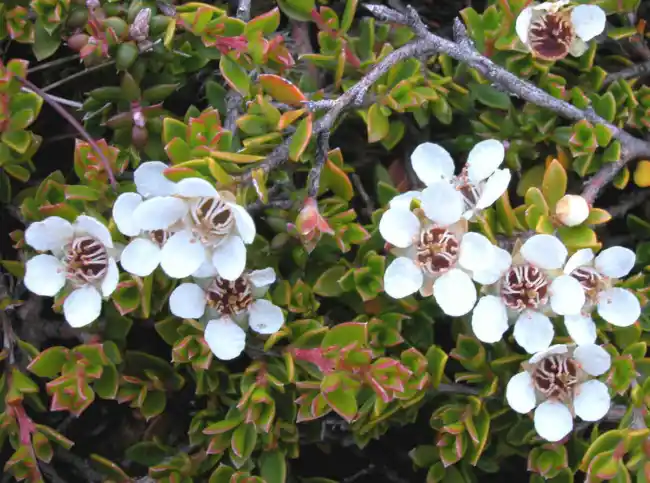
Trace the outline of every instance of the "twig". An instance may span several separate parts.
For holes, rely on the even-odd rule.
[[[606,209],[613,218],[625,216],[629,211],[631,209],[641,204],[650,197],[650,189],[641,189],[621,198],[620,202]]]
[[[29,74],[53,67],[61,65],[67,63],[71,61],[80,59],[80,54],[76,54],[70,56],[54,60],[40,64],[28,69],[28,74]]]
[[[50,98],[59,104],[64,105],[75,108],[79,110],[83,108],[83,104],[57,96],[49,94]],[[20,89],[26,92],[36,93],[30,89],[26,87]]]
[[[329,131],[323,131],[318,134],[315,160],[314,165],[309,174],[307,182],[308,190],[308,197],[313,198],[317,198],[319,189],[321,172],[326,163],[329,150],[329,139],[330,135]]]
[[[115,188],[117,187],[117,183],[109,161],[94,140],[77,120],[69,113],[50,95],[43,90],[32,83],[30,81],[19,76],[15,76],[23,85],[37,94],[41,97],[58,113],[76,129],[79,133],[90,145],[95,151],[103,164],[109,178],[111,185]]]
[[[231,132],[234,137],[237,126],[236,122],[241,113],[243,98],[237,91],[231,89],[226,95],[226,108],[227,112],[224,124],[225,129]],[[250,19],[251,0],[239,0],[236,16],[239,19],[247,23]]]
[[[236,14],[237,18],[247,23],[250,19],[251,0],[239,0],[239,3]]]
[[[612,83],[620,79],[627,79],[635,77],[639,77],[650,74],[650,61],[645,61],[644,63],[636,64],[617,72],[608,74],[603,82],[603,86],[607,86]]]
[[[366,191],[360,178],[355,172],[351,176],[354,185],[356,189],[364,204],[364,214],[370,218],[375,209],[374,203],[371,198]]]
[[[83,477],[85,482],[100,482],[104,481],[103,476],[98,472],[89,466],[87,462],[82,458],[71,452],[61,448],[56,448],[55,453],[57,459],[69,464],[71,466]]]
[[[368,467],[359,471],[352,475],[341,480],[341,483],[352,483],[357,480],[365,476],[373,474],[376,470],[375,465],[371,463]]]
[[[43,88],[43,92],[48,92],[70,81],[95,71],[99,70],[103,68],[114,64],[116,60],[110,60],[101,64],[87,68],[83,70],[68,76]]]

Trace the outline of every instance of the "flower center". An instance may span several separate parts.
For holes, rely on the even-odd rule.
[[[198,199],[190,213],[194,224],[195,231],[202,241],[207,242],[218,242],[230,233],[235,223],[234,215],[230,207],[221,198],[214,198],[204,197]]]
[[[536,309],[547,301],[548,295],[549,280],[541,270],[529,264],[522,264],[510,268],[502,278],[501,295],[503,301],[507,307],[517,311],[522,311],[526,309]]]
[[[572,396],[575,388],[579,381],[578,375],[579,369],[579,365],[576,361],[565,354],[552,354],[540,361],[535,367],[532,374],[532,378],[535,388],[540,392],[548,399],[566,400]]]
[[[469,207],[475,207],[480,197],[480,187],[471,183],[469,179],[467,166],[465,166],[455,180],[455,186],[462,196]]]
[[[554,13],[549,13],[541,16],[532,22],[529,29],[529,41],[531,49],[541,58],[547,60],[555,60],[563,58],[569,53],[570,47],[575,37],[575,32],[570,19],[570,13],[565,11]]]
[[[64,259],[66,265],[67,277],[72,280],[82,283],[91,283],[102,279],[106,274],[108,270],[108,261],[109,259],[107,251],[103,244],[94,238],[86,235],[74,239],[66,248]]]
[[[165,243],[170,237],[170,235],[167,231],[163,230],[153,230],[148,233],[150,240],[162,247]]]
[[[585,291],[587,300],[593,303],[598,303],[598,294],[605,289],[605,278],[593,268],[587,267],[582,267],[573,271],[570,275],[579,281]]]
[[[455,236],[449,230],[435,226],[427,230],[422,231],[419,240],[416,245],[416,262],[422,270],[431,275],[441,274],[451,269],[455,265],[458,258],[459,248],[459,242]]]
[[[229,281],[217,276],[208,288],[206,292],[206,296],[207,304],[221,314],[230,316],[239,314],[247,309],[253,302],[252,291],[252,287],[247,277],[243,276],[233,281]]]

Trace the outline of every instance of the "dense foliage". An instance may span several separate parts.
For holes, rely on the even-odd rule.
[[[160,0],[5,0],[0,7],[0,169],[2,374],[0,378],[0,442],[5,481],[317,483],[362,481],[472,483],[479,481],[650,482],[650,315],[649,311],[650,211],[645,190],[650,184],[650,88],[643,82],[650,71],[649,5],[639,0],[489,0],[371,4],[362,0],[186,1]]]

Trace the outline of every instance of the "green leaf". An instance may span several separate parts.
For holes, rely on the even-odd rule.
[[[599,242],[594,230],[584,225],[577,226],[571,227],[562,226],[558,227],[557,234],[567,247],[574,249],[589,248],[596,248]]]
[[[168,453],[165,448],[155,442],[143,441],[130,446],[125,452],[125,457],[129,460],[147,467],[156,465],[162,462],[168,455]]]
[[[259,81],[264,91],[279,102],[299,107],[303,107],[303,102],[308,100],[298,87],[288,80],[282,77],[272,74],[263,74],[259,76]]]
[[[149,102],[154,103],[158,103],[163,101],[173,93],[177,90],[180,84],[160,84],[149,88],[144,91],[142,95],[143,99]]]
[[[60,346],[55,346],[43,351],[28,365],[27,369],[34,374],[40,377],[49,378],[53,378],[59,374],[63,365],[67,361],[69,350]]]
[[[110,364],[103,367],[102,376],[93,384],[93,388],[99,397],[103,399],[115,399],[119,386],[119,375],[117,370],[114,365]]]
[[[347,322],[336,325],[329,330],[324,337],[321,343],[321,347],[324,349],[330,347],[342,347],[347,346],[355,342],[361,347],[367,345],[368,337],[367,324],[359,322]]]
[[[25,167],[21,165],[17,164],[7,164],[3,166],[6,173],[12,177],[22,182],[25,182],[29,180],[31,174],[29,170]]]
[[[287,469],[285,457],[280,451],[263,452],[260,458],[260,474],[266,483],[285,483],[287,475]]]
[[[249,458],[255,448],[257,441],[257,432],[253,424],[243,423],[233,433],[231,441],[231,448],[234,454],[243,460]]]
[[[428,363],[428,371],[431,377],[431,383],[433,388],[438,387],[444,376],[444,372],[448,357],[447,353],[439,347],[434,345],[429,348],[426,354],[426,358]]]
[[[315,0],[277,0],[277,3],[283,13],[292,19],[300,21],[311,21],[311,13],[315,8]]]
[[[281,18],[279,9],[277,7],[250,20],[245,27],[245,34],[260,31],[267,35],[274,33],[278,28],[280,24],[280,18]]]
[[[347,268],[341,265],[336,265],[326,270],[318,279],[314,284],[313,289],[315,294],[327,297],[335,297],[344,292],[340,285],[339,281],[347,271]]]
[[[87,186],[81,185],[65,185],[65,198],[68,200],[95,201],[96,201],[100,198],[101,194],[98,190]]]
[[[29,148],[31,144],[32,138],[29,132],[22,130],[17,131],[4,131],[0,137],[2,141],[12,149],[20,154],[25,154]]]
[[[133,66],[139,55],[139,50],[137,45],[133,42],[124,42],[119,44],[117,50],[115,58],[116,62],[116,66],[118,71],[126,71]]]
[[[308,145],[312,135],[313,123],[311,114],[308,114],[298,125],[295,132],[292,137],[289,147],[289,156],[291,160],[296,161],[301,157]]]
[[[323,396],[332,409],[348,422],[351,422],[355,417],[358,411],[358,406],[356,398],[356,392],[340,387],[332,391],[326,393],[322,393]]]
[[[149,390],[147,394],[141,408],[142,415],[148,420],[160,414],[164,411],[166,404],[166,396],[164,392],[156,390]]]
[[[559,200],[565,195],[567,187],[567,175],[566,171],[562,165],[558,160],[554,159],[549,165],[545,171],[542,183],[542,192],[548,206],[554,208]]]
[[[220,465],[212,474],[209,479],[208,483],[231,483],[231,479],[235,472],[233,468],[224,465]]]
[[[497,109],[508,110],[512,105],[509,95],[496,89],[490,85],[487,84],[469,83],[469,89],[473,96],[480,102],[486,106]]]
[[[390,128],[389,118],[383,113],[379,104],[373,104],[369,109],[367,115],[368,142],[371,143],[378,142],[388,135]]]
[[[246,97],[250,95],[250,88],[251,88],[249,75],[241,66],[227,55],[222,55],[219,64],[222,75],[230,87]]]
[[[37,20],[35,24],[35,29],[34,31],[35,35],[33,47],[32,46],[35,57],[39,62],[53,55],[58,49],[61,43],[61,37],[60,32],[54,35],[50,35],[43,26],[41,21]]]
[[[352,25],[354,19],[358,4],[358,0],[347,0],[344,12],[342,17],[341,24],[339,30],[339,34],[345,34],[349,30]]]

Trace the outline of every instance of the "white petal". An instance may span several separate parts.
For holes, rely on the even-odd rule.
[[[547,349],[551,344],[554,334],[553,325],[548,317],[538,312],[527,310],[522,313],[516,321],[513,334],[516,341],[526,351],[531,354]]]
[[[379,229],[380,233],[385,240],[395,246],[401,248],[405,248],[413,244],[415,238],[419,235],[420,229],[420,222],[415,214],[410,211],[401,207],[389,208],[382,216],[379,223]]]
[[[161,261],[160,265],[167,275],[173,278],[183,278],[188,276],[195,272],[201,265],[206,258],[206,254],[204,246],[187,230],[183,230],[172,235],[166,242],[161,251]]]
[[[113,243],[110,232],[107,227],[96,219],[92,217],[84,215],[78,216],[73,225],[75,235],[80,235],[87,234],[98,240],[107,248],[113,248]]]
[[[108,297],[114,292],[117,287],[119,280],[119,272],[115,258],[109,258],[107,272],[101,284],[101,291],[103,297]]]
[[[587,42],[604,31],[606,22],[606,15],[603,9],[594,5],[578,5],[571,11],[571,21],[578,37]]]
[[[205,330],[204,337],[211,350],[218,359],[225,360],[232,360],[241,354],[245,347],[246,335],[243,329],[230,319],[226,317],[220,319],[210,320],[207,325]]]
[[[598,296],[598,312],[601,317],[611,324],[621,327],[626,327],[635,323],[641,315],[641,309],[639,301],[630,291],[622,288],[614,287],[602,292]]]
[[[134,180],[138,193],[144,197],[165,196],[174,194],[176,185],[175,183],[165,177],[163,173],[169,166],[159,161],[149,161],[141,164],[134,172]]]
[[[102,302],[100,293],[93,286],[87,285],[73,291],[70,295],[67,296],[63,304],[64,315],[67,322],[74,328],[79,328],[88,325],[97,319],[100,315]]]
[[[581,56],[589,49],[589,45],[583,40],[579,37],[576,36],[570,45],[569,50],[570,55],[577,57]]]
[[[584,344],[593,344],[597,339],[596,327],[591,317],[579,314],[577,315],[569,315],[564,317],[564,321],[568,334],[575,343],[579,345]]]
[[[145,277],[151,274],[158,266],[161,260],[161,250],[159,246],[151,240],[144,238],[135,238],[127,246],[122,253],[120,263],[125,270],[130,273],[141,277]]]
[[[254,302],[249,309],[249,325],[251,329],[260,334],[271,334],[276,332],[281,328],[284,323],[284,315],[281,309],[269,301],[264,299],[259,299]]]
[[[249,278],[252,284],[256,287],[265,287],[270,285],[274,283],[276,279],[276,275],[274,269],[270,267],[264,268],[266,269],[252,271],[249,275]]]
[[[137,236],[141,231],[140,226],[137,224],[133,214],[135,210],[142,202],[142,197],[136,193],[123,193],[117,198],[113,207],[113,218],[118,229],[121,233],[127,236]]]
[[[576,226],[581,224],[589,217],[590,207],[586,200],[581,195],[567,194],[562,197],[557,203],[555,207],[555,212],[558,219],[566,226]]]
[[[487,181],[483,187],[480,197],[476,204],[476,209],[484,209],[490,206],[494,203],[506,192],[511,179],[511,172],[507,169],[498,169]]]
[[[487,343],[495,343],[501,340],[503,335],[508,328],[508,320],[506,308],[499,297],[492,295],[487,295],[480,298],[473,311],[471,323],[473,332],[478,339]]]
[[[594,259],[594,255],[591,249],[585,248],[587,249],[581,249],[576,252],[570,257],[565,266],[563,270],[565,274],[569,274],[578,268],[589,264]]]
[[[421,197],[421,207],[428,218],[438,225],[447,226],[457,222],[461,217],[465,209],[465,203],[463,197],[455,188],[445,181],[433,183],[423,190]]]
[[[71,224],[66,220],[57,216],[51,216],[42,221],[33,223],[25,230],[25,242],[36,250],[43,251],[59,250],[71,240],[73,236],[73,229]]]
[[[142,230],[150,231],[167,229],[173,224],[182,218],[187,213],[187,205],[183,200],[173,197],[157,197],[146,200],[137,207],[133,214],[135,222]]]
[[[595,422],[603,418],[609,410],[611,405],[611,400],[608,388],[603,382],[596,380],[589,380],[578,387],[577,393],[574,399],[574,411],[577,416],[586,421]]]
[[[486,270],[495,264],[493,259],[496,255],[495,247],[488,238],[481,234],[474,232],[469,232],[462,236],[460,247],[458,263],[465,269],[471,271],[477,271]]]
[[[51,297],[55,295],[64,287],[66,279],[65,274],[65,267],[62,262],[52,255],[46,254],[39,254],[27,261],[25,265],[25,270],[24,283],[28,290],[38,295]]]
[[[474,271],[472,277],[477,283],[484,285],[490,285],[496,283],[503,274],[510,268],[512,261],[512,256],[505,250],[493,245],[492,263],[490,267],[486,267],[484,270]]]
[[[237,229],[241,237],[245,244],[249,244],[253,242],[256,234],[256,226],[250,214],[240,205],[233,203],[227,203],[233,212]]]
[[[410,258],[400,257],[394,260],[387,268],[384,274],[384,290],[391,298],[400,299],[411,295],[417,291],[422,287],[424,279],[422,272],[418,266]]]
[[[470,312],[476,303],[477,295],[475,286],[469,275],[460,269],[455,268],[450,270],[435,281],[433,287],[433,294],[439,306],[447,315],[454,316],[461,316]]]
[[[517,17],[515,26],[516,32],[523,44],[528,44],[528,34],[533,14],[533,9],[530,7],[526,7]]]
[[[505,147],[500,141],[493,139],[488,139],[478,143],[470,150],[466,164],[468,171],[468,176],[470,181],[475,184],[490,177],[499,167],[503,163],[505,156]],[[503,170],[509,172],[508,170]]]
[[[213,264],[211,258],[206,257],[206,258],[199,267],[196,271],[191,274],[193,278],[212,278],[218,274],[216,269]]]
[[[593,344],[583,344],[575,348],[573,356],[580,364],[583,370],[592,376],[599,376],[608,371],[611,366],[611,357],[609,353],[599,345]]]
[[[522,245],[520,253],[526,261],[538,267],[546,270],[559,269],[564,263],[568,254],[567,248],[564,245],[557,237],[545,234],[539,234],[531,237]]]
[[[440,145],[428,142],[425,142],[416,147],[411,157],[411,161],[413,169],[418,177],[424,184],[428,186],[438,181],[445,180],[449,180],[453,177],[455,168],[453,159],[449,153]]]
[[[246,248],[242,239],[237,236],[230,236],[214,249],[212,257],[212,261],[220,276],[227,280],[233,281],[240,277],[245,268],[246,262]]]
[[[551,282],[550,289],[550,302],[553,312],[559,315],[574,315],[579,314],[586,301],[585,291],[579,281],[574,277],[567,275],[560,275]]]
[[[573,418],[568,408],[562,403],[551,401],[545,401],[536,408],[534,416],[534,423],[535,429],[539,436],[551,442],[555,442],[559,441],[569,434],[573,428]]]
[[[511,378],[508,382],[506,389],[506,399],[510,407],[514,410],[520,413],[525,414],[534,409],[536,405],[536,398],[532,378],[528,372],[520,372]]]
[[[596,257],[594,265],[599,272],[611,278],[621,278],[627,276],[634,266],[636,261],[636,255],[632,250],[619,246],[615,246],[604,250]]]
[[[535,354],[527,361],[531,364],[534,364],[545,358],[550,355],[555,354],[566,354],[568,351],[568,346],[565,344],[556,344],[551,346],[546,349]]]
[[[203,179],[199,178],[185,178],[177,183],[176,187],[177,193],[181,196],[190,198],[195,197],[213,197],[220,198],[220,197],[214,185]]]
[[[421,195],[421,191],[415,191],[413,190],[397,195],[390,200],[388,204],[390,208],[401,208],[410,211],[411,202],[415,199],[420,200]]]
[[[174,289],[169,299],[169,307],[171,312],[178,317],[190,319],[197,319],[204,315],[206,304],[206,295],[204,291],[199,285],[192,283],[183,283]]]

